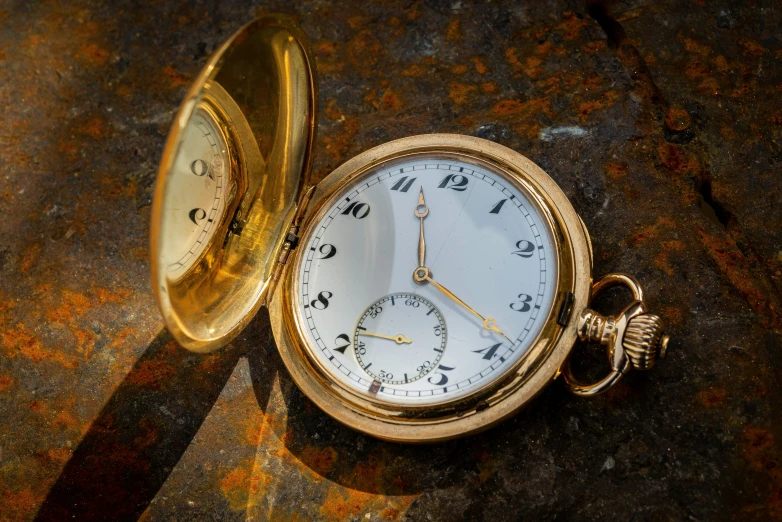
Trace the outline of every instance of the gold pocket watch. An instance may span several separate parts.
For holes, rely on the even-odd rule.
[[[512,415],[562,373],[568,388],[578,395],[595,395],[612,387],[630,368],[649,369],[665,352],[668,340],[658,317],[647,313],[639,283],[630,276],[614,273],[593,283],[591,246],[587,230],[561,189],[542,169],[515,151],[475,137],[445,134],[413,136],[381,145],[352,158],[313,187],[309,181],[317,118],[318,92],[313,60],[306,37],[288,17],[267,15],[246,25],[217,50],[190,89],[174,121],[163,154],[152,207],[151,268],[156,298],[168,329],[184,348],[205,353],[224,346],[245,327],[261,306],[268,306],[278,351],[295,382],[312,401],[338,421],[375,437],[404,442],[432,442],[478,432]],[[571,373],[568,358],[577,340],[605,344],[612,371],[598,383],[581,385]],[[588,308],[591,297],[613,284],[628,286],[634,300],[618,315],[606,317]]]

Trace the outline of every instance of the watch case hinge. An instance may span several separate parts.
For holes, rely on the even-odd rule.
[[[295,250],[299,242],[299,232],[310,201],[315,191],[316,186],[310,186],[304,192],[300,200],[294,217],[288,230],[275,266],[272,273],[267,302],[270,303],[280,277],[292,251]]]
[[[557,320],[557,324],[562,327],[566,327],[569,323],[571,319],[573,310],[573,305],[575,298],[574,294],[571,292],[567,292],[564,296],[559,312]]]

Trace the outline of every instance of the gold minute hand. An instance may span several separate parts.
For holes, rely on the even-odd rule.
[[[446,288],[431,278],[428,268],[424,279],[436,287],[442,293],[465,308],[477,317],[483,322],[483,327],[488,330],[495,331],[506,339],[512,345],[515,343],[501,331],[493,318],[485,318],[471,307]]]
[[[418,203],[414,211],[415,216],[419,218],[420,225],[420,229],[418,247],[418,259],[419,267],[425,267],[425,257],[426,249],[424,233],[424,218],[428,215],[429,210],[425,202],[423,190],[421,185]]]
[[[401,334],[394,336],[390,336],[376,333],[363,330],[359,331],[359,335],[363,335],[368,336],[380,338],[394,341],[398,344],[409,344],[413,341]]]

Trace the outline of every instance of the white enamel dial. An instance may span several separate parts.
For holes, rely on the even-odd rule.
[[[226,165],[227,147],[222,135],[208,113],[199,107],[193,115],[183,136],[174,167],[169,178],[166,193],[162,248],[163,263],[167,270],[168,277],[174,279],[187,272],[198,259],[216,230],[225,208]]]
[[[557,277],[556,248],[548,222],[532,199],[502,174],[462,159],[420,155],[379,166],[331,199],[320,221],[312,224],[302,243],[294,307],[312,358],[333,380],[366,397],[398,405],[425,406],[461,399],[492,384],[525,355],[544,326],[554,302]],[[403,314],[403,308],[388,319],[389,327],[364,315],[380,301],[399,294],[418,296],[421,310],[431,305],[443,322],[444,350],[436,364],[432,358],[433,338],[419,343],[419,332],[434,331],[436,320],[424,313]],[[373,350],[359,355],[360,343],[370,347],[364,335],[355,336],[361,326],[368,329],[370,324],[382,334],[413,339],[410,344],[379,338],[371,339]],[[413,276],[420,265],[421,223],[425,239],[424,264],[430,279],[415,281]],[[419,379],[416,370],[425,360],[433,364]],[[426,218],[420,218],[420,195],[425,195]],[[379,371],[391,372],[393,378],[383,378]]]
[[[367,375],[373,378],[376,388],[380,383],[397,384],[408,384],[427,375],[438,366],[446,348],[447,330],[444,319],[435,305],[417,294],[407,293],[398,293],[383,297],[371,305],[360,317],[354,333],[354,350],[357,362]]]

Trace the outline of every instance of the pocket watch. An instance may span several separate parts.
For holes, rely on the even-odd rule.
[[[669,340],[658,317],[648,312],[639,283],[630,275],[612,274],[593,281],[591,243],[585,226],[561,189],[541,168],[519,153],[492,142],[464,135],[438,134],[412,136],[377,146],[347,161],[314,186],[309,179],[317,122],[318,92],[314,62],[305,34],[286,16],[263,16],[242,28],[215,52],[188,92],[176,116],[163,153],[152,205],[150,262],[155,295],[167,328],[184,348],[204,353],[223,347],[241,331],[263,305],[269,309],[274,337],[284,364],[301,390],[329,415],[352,428],[383,439],[405,442],[432,442],[475,433],[514,414],[561,374],[569,390],[584,397],[606,391],[631,369],[649,369],[664,355]],[[583,384],[572,373],[568,358],[577,341],[605,345],[611,370],[599,383]],[[629,305],[616,316],[605,316],[588,307],[596,292],[615,285],[627,286],[633,296]]]

